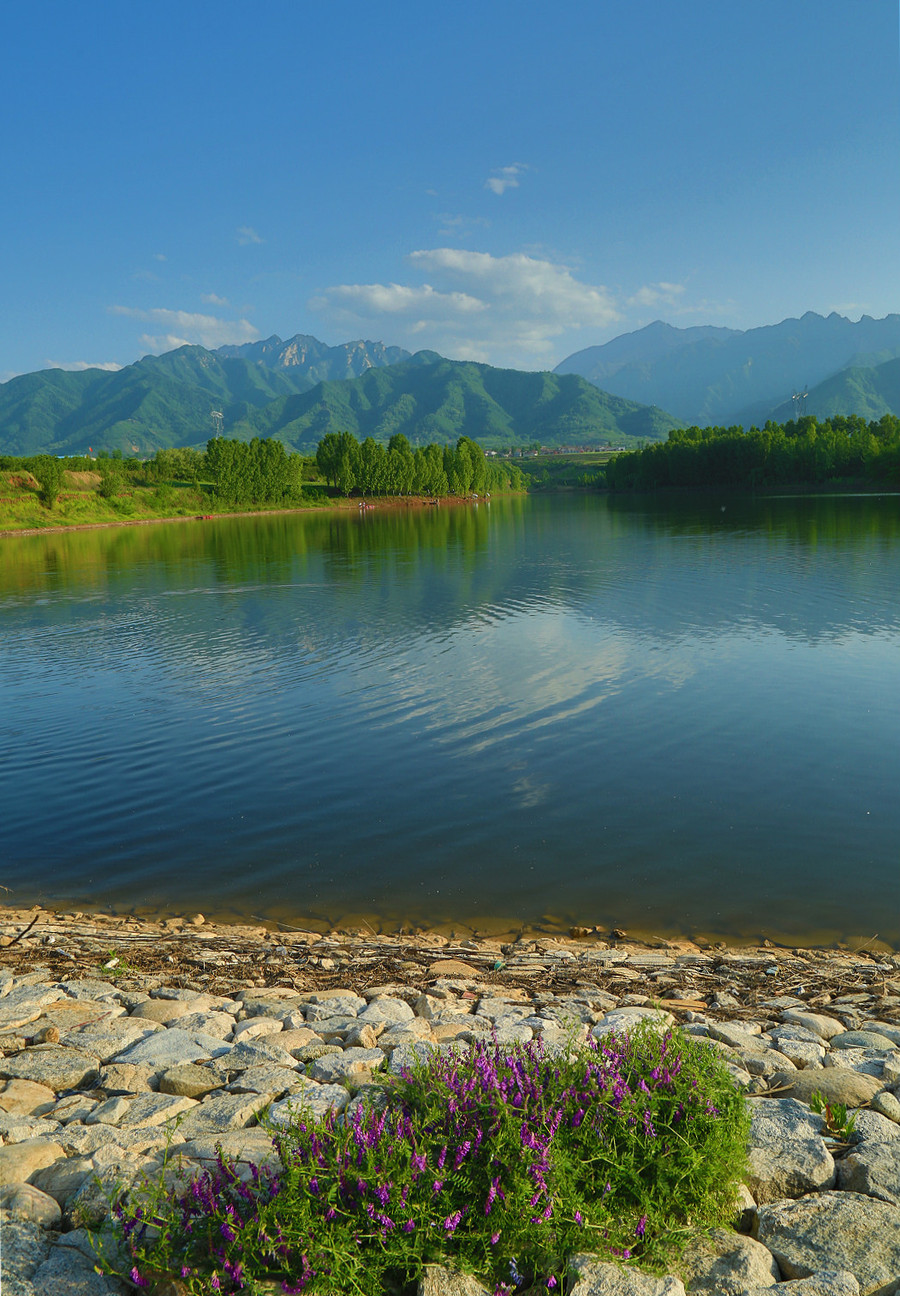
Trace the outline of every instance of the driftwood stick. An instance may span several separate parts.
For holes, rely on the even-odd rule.
[[[20,932],[11,940],[10,945],[14,945],[26,935],[37,923],[40,915],[38,913],[32,920],[27,927]]]

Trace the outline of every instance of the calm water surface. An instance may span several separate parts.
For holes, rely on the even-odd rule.
[[[331,921],[512,922],[605,923],[640,929],[820,939],[865,935],[900,941],[900,498],[891,496],[708,502],[676,508],[592,497],[554,497],[412,512],[299,515],[0,539],[0,880],[12,900]]]

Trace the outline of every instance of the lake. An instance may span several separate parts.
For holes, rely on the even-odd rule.
[[[454,507],[290,514],[0,539],[0,777],[3,845],[0,878],[6,901],[325,923],[452,925],[484,932],[523,924],[620,926],[635,934],[648,931],[812,942],[875,936],[900,944],[900,497],[696,498],[679,504],[574,495],[498,499]]]

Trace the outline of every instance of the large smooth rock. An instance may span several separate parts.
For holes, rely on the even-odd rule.
[[[405,1000],[389,997],[373,999],[358,1015],[359,1020],[373,1025],[380,1023],[391,1026],[411,1021],[415,1015],[414,1011]]]
[[[13,1219],[31,1222],[45,1228],[57,1228],[61,1225],[62,1214],[60,1206],[55,1199],[28,1182],[3,1185],[0,1189],[0,1210],[7,1211]]]
[[[232,1038],[236,1042],[242,1042],[246,1043],[259,1038],[263,1038],[281,1033],[283,1028],[281,1019],[277,1019],[271,1016],[257,1016],[243,1019],[233,1026]]]
[[[768,1046],[760,1038],[761,1031],[758,1023],[726,1022],[709,1021],[708,1026],[708,1033],[710,1037],[739,1050],[750,1047],[757,1049]]]
[[[254,1122],[257,1114],[269,1100],[269,1094],[237,1094],[211,1098],[196,1105],[181,1118],[178,1125],[179,1133],[188,1141],[201,1135],[221,1133],[246,1127]]]
[[[215,1070],[195,1063],[183,1063],[164,1072],[159,1079],[158,1086],[161,1093],[200,1099],[212,1091],[222,1086],[224,1077]]]
[[[796,1024],[806,1029],[827,1041],[840,1034],[845,1030],[843,1023],[836,1018],[823,1014],[818,1014],[795,1008],[789,1008],[781,1013],[782,1022]]]
[[[825,1102],[843,1104],[849,1107],[862,1106],[869,1102],[882,1087],[877,1079],[843,1067],[808,1066],[801,1071],[777,1074],[772,1080],[773,1084],[786,1086],[784,1096],[793,1098],[808,1105],[813,1093],[820,1092]]]
[[[190,1014],[195,1010],[189,1001],[150,998],[136,1006],[129,1014],[131,1018],[143,1019],[166,1026],[177,1020]]]
[[[46,1296],[112,1296],[127,1293],[129,1289],[116,1278],[97,1273],[92,1262],[70,1248],[56,1245],[52,1250],[48,1258],[35,1272],[32,1279],[35,1295]]]
[[[323,995],[309,997],[310,1001],[304,1005],[303,1011],[307,1022],[313,1024],[329,1018],[341,1016],[355,1017],[367,1007],[367,1001],[362,997],[347,991],[347,993],[327,996]]]
[[[176,1155],[198,1162],[205,1167],[210,1167],[216,1162],[219,1148],[225,1158],[248,1165],[278,1164],[271,1133],[259,1127],[253,1127],[214,1135],[208,1134],[191,1139],[177,1148]]]
[[[302,1002],[302,996],[295,992],[284,996],[272,997],[256,991],[248,991],[241,1002],[241,1015],[246,1018],[261,1017],[265,1016],[282,1021],[298,1011]]]
[[[749,1145],[749,1169],[745,1180],[757,1203],[773,1202],[786,1197],[799,1197],[807,1193],[831,1187],[835,1181],[835,1163],[821,1136],[824,1120],[793,1099],[752,1099],[750,1103],[752,1121]]]
[[[79,1191],[92,1174],[92,1163],[89,1157],[64,1157],[33,1174],[29,1179],[38,1189],[56,1200],[64,1211],[71,1196]]]
[[[52,1164],[64,1155],[64,1148],[60,1143],[50,1140],[41,1139],[0,1147],[0,1186],[26,1182],[38,1171]]]
[[[759,1242],[726,1229],[715,1229],[707,1236],[690,1242],[681,1257],[679,1268],[688,1293],[702,1293],[711,1296],[742,1296],[748,1287],[769,1288],[779,1281],[781,1276],[777,1263],[769,1250]]]
[[[60,996],[58,989],[20,983],[14,986],[0,1001],[0,1031],[8,1032],[16,1030],[35,1021],[40,1017],[45,1006],[58,1000]]]
[[[0,1135],[2,1135],[2,1142],[8,1145],[39,1138],[51,1139],[60,1131],[60,1123],[52,1119],[45,1119],[37,1117],[17,1116],[1,1113],[0,1118]]]
[[[876,1109],[874,1105],[883,1095],[878,1095],[871,1110],[858,1110],[852,1113],[854,1128],[849,1140],[853,1144],[889,1142],[900,1138],[900,1126]]]
[[[81,1088],[96,1081],[98,1074],[98,1059],[96,1055],[84,1053],[77,1049],[52,1045],[31,1047],[11,1057],[0,1059],[0,1077],[28,1080],[44,1086],[58,1094],[65,1090]]]
[[[297,1063],[295,1058],[281,1042],[282,1033],[277,1033],[266,1037],[245,1043],[241,1042],[234,1045],[230,1052],[221,1059],[220,1066],[231,1073],[262,1064],[272,1063],[296,1070]]]
[[[872,1111],[881,1115],[896,1125],[900,1122],[900,1101],[891,1091],[883,1091],[875,1096],[872,1100]]]
[[[341,1052],[329,1054],[314,1061],[310,1068],[310,1076],[313,1080],[326,1084],[342,1083],[346,1081],[357,1085],[364,1084],[370,1081],[374,1069],[386,1061],[386,1053],[379,1048],[348,1048]]]
[[[130,1100],[127,1111],[122,1115],[117,1123],[123,1130],[138,1130],[158,1127],[173,1121],[180,1115],[197,1106],[196,1100],[183,1096],[150,1093],[145,1095],[140,1095]]]
[[[840,1160],[838,1164],[838,1184],[841,1189],[867,1195],[900,1207],[900,1140],[895,1139],[885,1142],[864,1141],[859,1148]]]
[[[830,1042],[833,1049],[842,1049],[855,1048],[891,1051],[895,1046],[894,1041],[887,1037],[874,1031],[857,1030],[843,1032],[833,1037]]]
[[[291,1091],[302,1086],[302,1077],[296,1072],[288,1068],[274,1064],[263,1064],[239,1072],[236,1079],[227,1086],[230,1093],[266,1095],[273,1099],[282,1097]]]
[[[624,1035],[635,1029],[641,1023],[661,1033],[674,1024],[675,1018],[669,1013],[652,1007],[640,1006],[629,1006],[614,1009],[604,1015],[591,1031],[591,1035],[598,1040],[610,1033]]]
[[[771,1250],[785,1276],[794,1279],[807,1277],[824,1268],[851,1272],[859,1283],[861,1296],[892,1296],[900,1280],[900,1208],[856,1193],[836,1191],[810,1195],[795,1201],[784,1201],[760,1207],[758,1214],[758,1239]]]
[[[0,1095],[0,1110],[12,1115],[39,1116],[47,1114],[57,1103],[55,1092],[46,1085],[24,1079],[10,1079],[4,1083]]]
[[[127,1064],[111,1064],[103,1067],[100,1072],[99,1085],[108,1096],[127,1095],[150,1091],[154,1086],[158,1068],[146,1065],[135,1065]]]
[[[223,1043],[220,1039],[197,1032],[186,1032],[174,1027],[151,1034],[123,1050],[112,1059],[117,1063],[148,1064],[159,1070],[164,1070],[186,1062],[195,1062],[201,1059],[218,1057],[231,1051],[231,1046]]]
[[[268,1113],[268,1122],[274,1126],[287,1125],[297,1120],[308,1119],[311,1114],[314,1119],[322,1119],[331,1111],[338,1113],[344,1110],[350,1100],[350,1095],[347,1089],[340,1085],[328,1084],[318,1084],[309,1080],[297,1093],[272,1105]]]
[[[576,1280],[570,1290],[569,1296],[686,1296],[684,1286],[679,1279],[669,1275],[658,1278],[629,1267],[602,1261],[590,1254],[578,1254],[570,1260],[569,1270]]]

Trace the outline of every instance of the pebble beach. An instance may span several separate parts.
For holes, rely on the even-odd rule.
[[[132,1290],[122,1279],[96,1271],[95,1237],[103,1234],[110,1193],[177,1160],[191,1174],[214,1162],[217,1147],[246,1164],[274,1158],[270,1132],[256,1121],[264,1108],[271,1125],[284,1124],[299,1105],[319,1116],[363,1099],[376,1069],[395,1070],[437,1048],[463,1048],[479,1039],[563,1045],[570,1034],[598,1038],[644,1019],[703,1038],[721,1058],[753,1110],[749,1166],[733,1228],[690,1243],[676,1272],[663,1279],[580,1255],[574,1263],[569,1296],[679,1296],[683,1292],[754,1293],[776,1287],[786,1293],[890,1295],[900,1291],[900,957],[885,948],[823,949],[643,939],[583,927],[559,934],[523,932],[490,939],[438,931],[384,932],[211,922],[198,913],[164,920],[10,907],[0,910],[0,1256],[3,1296],[111,1296]],[[476,1281],[433,1267],[420,1279],[421,1296],[484,1296]],[[853,1132],[841,1140],[811,1106],[814,1093],[857,1114]]]

